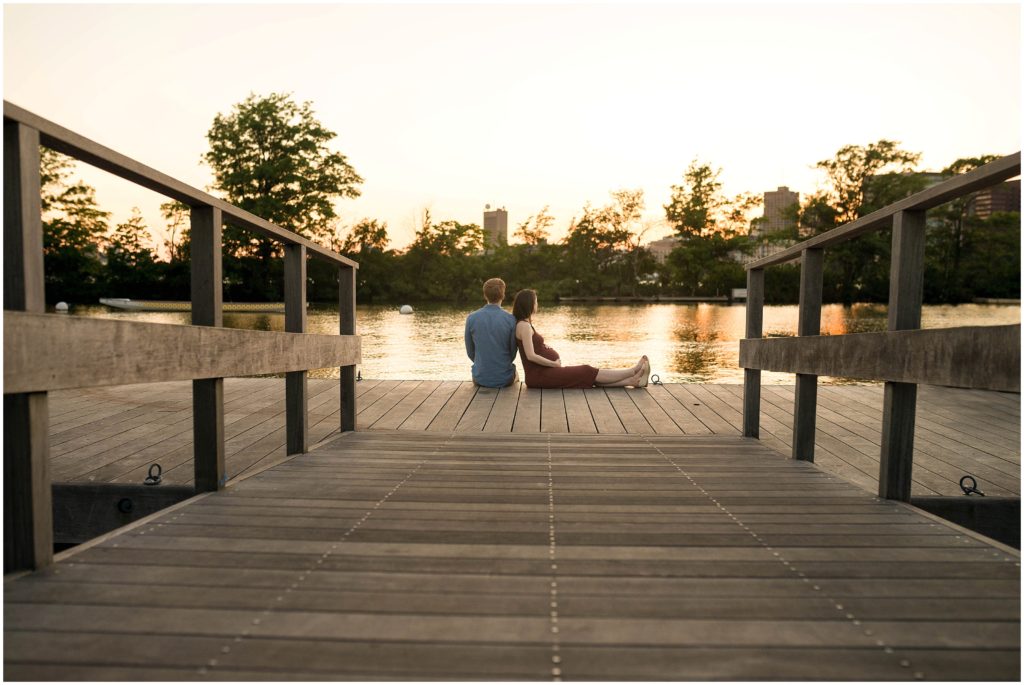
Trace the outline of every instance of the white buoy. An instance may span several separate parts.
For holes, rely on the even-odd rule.
[[[56,311],[64,313],[68,312],[69,308],[66,302],[61,301],[57,303],[55,307]]]
[[[409,305],[406,304],[401,306],[399,312],[400,310],[400,314],[412,314],[413,312],[413,308]]]

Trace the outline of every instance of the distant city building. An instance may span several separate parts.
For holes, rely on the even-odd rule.
[[[486,205],[485,208],[483,226],[485,245],[485,250],[491,250],[498,246],[506,246],[508,243],[508,214],[505,208],[490,210],[490,205]]]
[[[753,236],[758,237],[768,233],[796,228],[797,222],[792,209],[794,205],[799,206],[799,193],[792,191],[786,186],[781,186],[775,191],[767,191],[763,193],[764,207],[762,220],[755,223],[751,232]]]
[[[763,216],[751,223],[750,238],[754,244],[752,253],[748,255],[740,252],[731,255],[734,261],[744,263],[773,255],[786,249],[797,241],[789,240],[781,242],[768,242],[766,238],[770,234],[781,231],[789,231],[799,226],[793,206],[799,206],[799,193],[791,190],[786,186],[780,186],[774,191],[764,191],[763,196]]]
[[[670,252],[678,246],[681,240],[678,236],[673,236],[669,235],[648,244],[647,247],[658,264],[664,264]]]
[[[977,192],[969,208],[969,213],[982,219],[987,219],[995,212],[1021,212],[1020,179],[1015,179]]]

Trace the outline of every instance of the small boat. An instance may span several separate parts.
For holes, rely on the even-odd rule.
[[[169,301],[135,300],[127,298],[100,298],[100,303],[113,308],[129,311],[152,312],[191,312],[192,306],[190,301]],[[282,313],[286,310],[283,302],[224,302],[222,306],[224,312],[233,313]]]

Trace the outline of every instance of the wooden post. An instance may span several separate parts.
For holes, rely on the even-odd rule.
[[[923,211],[903,211],[894,215],[891,257],[888,315],[888,329],[894,331],[920,328],[922,306],[926,219]],[[879,481],[879,497],[909,502],[911,492],[917,384],[885,382]]]
[[[823,249],[803,249],[801,265],[800,295],[798,329],[798,336],[820,335],[823,274]],[[792,455],[793,459],[814,461],[816,421],[816,404],[817,376],[812,374],[796,374],[795,400],[793,426]]]
[[[752,269],[747,271],[746,326],[746,339],[762,338],[763,328],[764,282],[765,273],[763,269]],[[743,422],[743,437],[759,438],[759,428],[761,373],[760,369],[744,369]]]
[[[223,326],[222,264],[222,214],[220,209],[207,206],[196,206],[191,208],[191,284],[192,324],[203,326]],[[224,453],[223,378],[193,379],[194,480],[196,493],[220,490],[226,481]]]
[[[284,287],[285,309],[285,331],[295,333],[305,333],[307,328],[306,288],[307,272],[307,251],[305,246],[296,244],[286,244],[284,248]],[[307,381],[307,370],[286,372],[286,454],[304,454],[308,448]]]
[[[49,465],[48,418],[48,398],[46,392],[4,394],[4,573],[44,568],[53,562],[52,498]],[[4,120],[4,309],[41,313],[45,311],[39,132],[13,121]]]
[[[340,335],[356,335],[356,268],[349,266],[341,266],[339,270],[339,307]],[[340,425],[341,431],[354,431],[356,427],[356,365],[340,367]]]

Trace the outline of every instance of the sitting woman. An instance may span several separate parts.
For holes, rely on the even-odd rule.
[[[526,385],[531,388],[588,388],[596,386],[613,387],[629,386],[643,387],[647,385],[650,368],[647,356],[643,355],[635,366],[625,369],[599,369],[589,365],[563,366],[557,352],[545,344],[542,336],[533,328],[532,317],[538,310],[537,297],[535,290],[524,289],[516,294],[513,305],[513,314],[516,320],[515,334],[520,357],[524,368]]]

